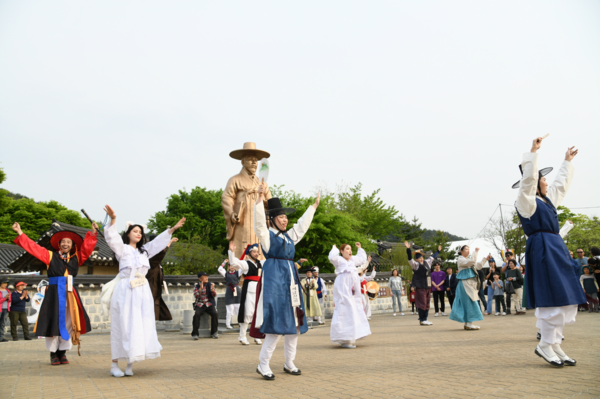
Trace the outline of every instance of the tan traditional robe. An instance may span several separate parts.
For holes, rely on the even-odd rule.
[[[236,246],[235,257],[240,258],[247,245],[260,242],[254,232],[254,205],[258,195],[259,178],[255,175],[250,175],[244,167],[240,173],[230,178],[222,195],[222,205],[227,226],[227,240],[234,242]],[[233,224],[230,217],[233,213],[237,214],[240,220],[239,223]],[[268,188],[265,194],[265,200],[269,200],[272,196]],[[262,251],[259,251],[261,255],[262,260]]]

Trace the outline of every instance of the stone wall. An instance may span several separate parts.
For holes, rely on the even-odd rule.
[[[169,283],[169,294],[163,294],[163,298],[170,310],[173,317],[173,321],[156,321],[157,331],[182,331],[184,310],[193,310],[193,295],[194,283],[190,282]],[[100,296],[102,284],[95,284],[79,284],[78,289],[83,304],[89,316],[92,327],[92,333],[110,333],[110,316],[101,314]],[[328,295],[324,303],[325,318],[331,319],[334,310],[333,293],[333,280],[327,274],[322,277],[326,283]],[[392,309],[392,297],[379,297],[370,302],[372,314],[390,313]],[[217,302],[220,324],[224,324],[225,318],[225,306],[223,298],[225,293],[225,285],[217,280],[215,283],[218,296]],[[381,278],[376,280],[381,287],[388,287],[387,278]],[[407,312],[409,304],[406,296],[402,296],[403,310]],[[6,338],[10,339],[10,323],[7,319]],[[35,313],[30,302],[27,306],[28,315]],[[34,294],[36,290],[30,289],[30,297]],[[33,332],[34,324],[30,324],[30,331]],[[20,325],[19,327],[19,336],[22,336]],[[231,324],[237,324],[236,318]]]

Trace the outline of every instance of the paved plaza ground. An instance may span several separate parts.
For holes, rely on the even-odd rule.
[[[71,351],[70,365],[52,366],[43,340],[0,343],[0,398],[107,398],[128,397],[151,398],[234,398],[245,397],[268,398],[478,398],[587,398],[600,397],[600,344],[597,334],[600,330],[600,314],[579,313],[576,325],[565,327],[566,338],[563,345],[564,351],[579,362],[576,367],[553,368],[534,354],[536,329],[534,316],[531,310],[526,316],[486,316],[480,331],[464,331],[461,325],[444,317],[431,317],[434,326],[419,326],[416,316],[394,317],[390,315],[375,315],[371,321],[373,335],[359,343],[356,350],[343,349],[329,342],[329,324],[311,330],[300,338],[296,364],[302,371],[302,376],[293,376],[283,373],[283,339],[274,355],[271,366],[276,375],[275,381],[264,381],[255,371],[260,347],[254,344],[244,347],[238,343],[236,334],[224,334],[218,340],[204,339],[193,342],[189,336],[178,333],[160,333],[159,338],[164,348],[161,358],[140,363],[134,367],[135,376],[117,379],[110,376],[110,348],[109,335],[82,336],[82,357]]]

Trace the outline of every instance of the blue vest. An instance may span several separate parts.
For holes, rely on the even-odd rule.
[[[292,306],[291,301],[290,283],[292,279],[302,293],[297,269],[293,260],[295,253],[295,247],[288,235],[288,243],[281,236],[270,231],[270,249],[265,255],[266,260],[263,265],[262,280],[263,314],[263,322],[259,332],[266,334],[277,334],[281,335],[297,333],[294,314],[295,310]],[[302,321],[298,319],[301,334],[309,331],[305,315]],[[305,312],[303,298],[300,294],[300,309]]]
[[[572,259],[562,238],[559,234],[559,226],[557,210],[547,198],[548,203],[536,197],[537,207],[536,211],[529,219],[519,216],[524,232],[528,237],[526,245],[525,263],[526,271],[526,290],[528,307],[532,308],[543,307],[555,307],[582,304],[587,302],[579,280],[579,268],[576,262]]]

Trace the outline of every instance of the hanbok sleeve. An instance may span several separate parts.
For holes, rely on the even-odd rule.
[[[566,221],[565,223],[559,232],[560,236],[564,239],[570,231],[574,228],[574,224],[572,222]]]
[[[241,261],[240,259],[236,258],[234,253],[233,252],[229,250],[228,252],[229,258],[229,262],[234,268],[239,269],[240,273],[244,274],[248,273],[249,267],[247,263],[248,262]]]
[[[223,265],[220,265],[218,268],[218,273],[223,277],[225,277],[226,273],[225,268],[224,270]]]
[[[328,256],[329,261],[335,266],[333,267],[337,267],[339,263],[339,256],[340,258],[339,248],[338,250],[334,244]]]
[[[270,246],[270,239],[269,230],[267,226],[265,214],[264,206],[263,202],[254,205],[254,231],[265,253],[268,253]]]
[[[564,160],[558,172],[558,174],[554,180],[551,185],[548,186],[547,192],[547,196],[555,207],[558,207],[562,202],[571,184],[574,172],[574,169],[571,162]]]
[[[465,256],[460,256],[457,261],[457,268],[460,269],[466,269],[471,267],[475,265],[475,263],[476,263],[474,259],[470,259],[463,257]]]
[[[93,234],[88,231],[84,239],[82,246],[80,250],[80,256],[78,256],[79,260],[79,266],[83,265],[92,253],[93,252],[97,242],[97,233]]]
[[[14,243],[23,249],[28,253],[48,266],[51,260],[52,252],[42,247],[29,238],[24,233],[15,238]]]
[[[124,251],[125,245],[122,240],[121,236],[118,234],[117,229],[116,223],[111,225],[106,229],[104,231],[105,239],[107,244],[111,250],[115,253],[115,257],[119,260],[122,256]]]
[[[366,267],[364,268],[368,267],[367,256],[367,255],[363,248],[358,248],[357,254],[354,256],[352,256],[352,260],[353,260],[355,265],[359,264],[364,266],[365,262],[366,263]]]
[[[371,275],[365,277],[366,281],[372,281],[376,276],[376,271],[374,270],[372,270]]]
[[[288,232],[289,236],[296,245],[301,240],[308,230],[310,226],[315,213],[315,209],[311,204],[308,208],[303,215],[292,228]]]
[[[170,241],[172,236],[167,229],[156,237],[155,239],[145,244],[143,247],[148,253],[148,257],[150,258],[154,256],[166,248]]]
[[[476,262],[476,269],[481,270],[483,267],[487,262],[488,261],[486,257],[484,257],[478,262]]]
[[[531,152],[523,154],[523,161],[521,165],[523,175],[519,189],[518,195],[515,204],[517,210],[522,217],[529,218],[534,214],[537,208],[536,198],[536,194],[539,176],[537,164],[538,153],[532,153]]]

